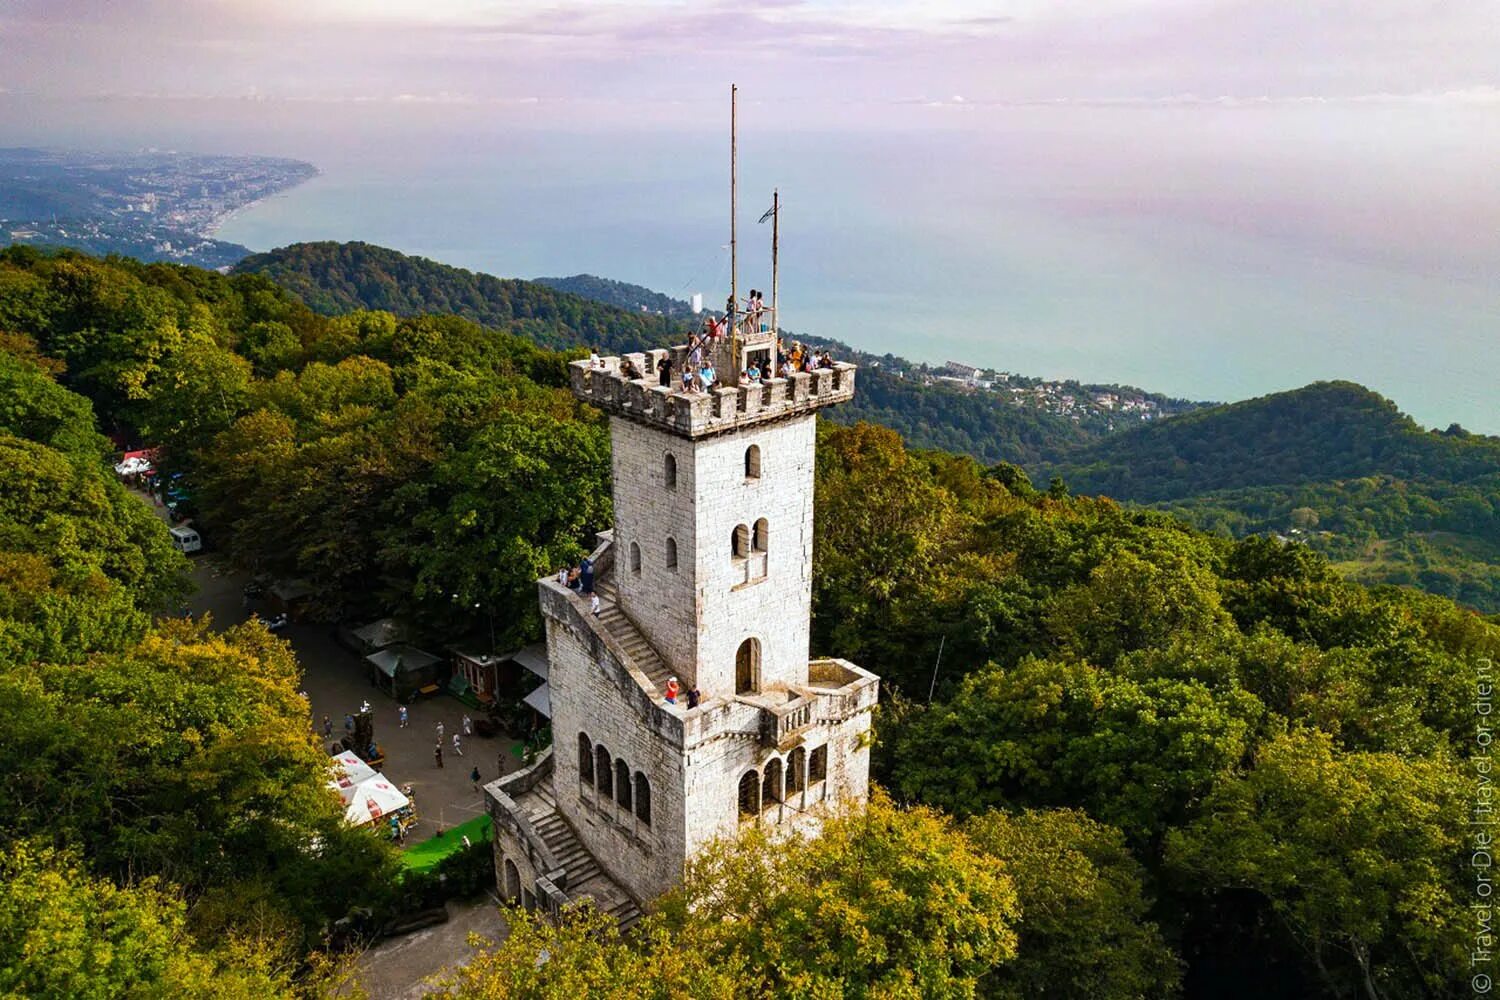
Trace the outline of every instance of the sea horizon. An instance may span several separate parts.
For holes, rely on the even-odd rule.
[[[1026,110],[1009,115],[1006,128],[901,134],[752,131],[740,139],[739,288],[769,287],[769,225],[756,225],[777,186],[783,202],[780,287],[785,328],[920,362],[956,361],[1043,378],[1126,384],[1176,397],[1230,402],[1330,379],[1357,381],[1388,397],[1423,426],[1500,433],[1492,386],[1499,375],[1500,293],[1488,279],[1500,264],[1500,199],[1467,179],[1500,160],[1470,129],[1479,118],[1418,114],[1425,136],[1451,155],[1439,177],[1418,159],[1370,146],[1405,109],[1196,109],[1167,112]],[[329,143],[267,150],[313,162],[320,176],[224,219],[217,237],[261,251],[299,241],[360,240],[477,271],[522,278],[590,273],[718,307],[728,290],[729,201],[727,144],[718,132],[480,130],[433,127],[408,144]],[[1257,139],[1299,144],[1298,166],[1262,159]],[[1341,117],[1342,139],[1329,138],[1329,116]],[[1428,191],[1411,187],[1420,168]]]

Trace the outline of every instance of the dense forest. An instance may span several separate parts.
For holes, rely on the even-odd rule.
[[[1491,612],[1500,611],[1500,438],[1471,434],[1454,425],[1443,432],[1424,431],[1390,401],[1356,384],[1332,382],[1193,413],[1121,434],[1072,452],[1045,467],[1076,491],[1155,505],[1205,528],[1233,534],[1280,533],[1306,542],[1339,562],[1340,568],[1362,580],[1415,585]]]
[[[511,913],[512,932],[448,984],[456,997],[690,996],[1431,998],[1467,990],[1472,928],[1468,812],[1477,795],[1472,700],[1480,667],[1500,654],[1500,627],[1440,597],[1347,582],[1311,547],[1205,533],[1168,514],[1034,487],[1018,466],[906,446],[894,431],[864,423],[819,428],[814,572],[814,652],[849,657],[884,676],[874,764],[883,789],[867,812],[835,820],[817,842],[719,844],[625,941],[596,913],[553,926]],[[191,483],[201,525],[240,566],[312,582],[325,614],[396,610],[451,633],[491,615],[517,639],[537,634],[533,580],[575,556],[610,519],[608,437],[599,415],[563,389],[565,357],[535,343],[535,318],[484,327],[456,316],[320,315],[266,278],[15,248],[0,252],[0,445],[13,451],[0,484],[1,865],[0,993],[31,996],[325,996],[339,957],[326,931],[354,905],[394,905],[390,851],[339,824],[288,647],[253,625],[227,630],[167,617],[187,582],[161,522],[112,480],[97,427],[165,448],[164,462]]]

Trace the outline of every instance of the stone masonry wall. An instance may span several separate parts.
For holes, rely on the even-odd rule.
[[[701,543],[696,566],[701,623],[696,650],[700,686],[705,693],[732,696],[735,689],[736,654],[742,642],[753,637],[760,645],[760,689],[806,683],[810,636],[815,417],[808,415],[699,440],[695,462],[696,530]],[[760,518],[767,522],[767,552],[742,561],[732,558],[731,537],[739,524],[751,532]],[[745,476],[745,455],[752,445],[759,449],[760,476]]]
[[[686,849],[681,745],[665,738],[641,718],[640,690],[628,676],[600,668],[603,655],[587,636],[549,614],[547,627],[554,755],[553,790],[559,808],[585,846],[612,878],[644,903],[680,882]],[[633,787],[631,811],[580,781],[578,733],[585,733],[594,747],[605,746],[612,761],[625,760],[633,779],[637,771],[645,774],[650,784],[651,820],[648,826],[635,815]]]
[[[661,430],[618,417],[611,417],[615,566],[615,582],[622,596],[622,608],[686,687],[695,680],[696,623],[695,564],[695,443]],[[666,459],[671,454],[676,462],[676,488],[667,487]],[[677,545],[677,568],[673,570],[666,565],[668,537]],[[634,571],[634,545],[640,552],[640,571]]]
[[[743,640],[758,639],[763,687],[805,682],[809,647],[815,418],[809,414],[694,441],[617,417],[611,418],[615,512],[616,575],[624,610],[684,684],[696,682],[706,694],[733,696],[736,654]],[[766,520],[767,551],[738,560],[732,556],[732,536],[738,525],[751,537],[759,519]],[[752,444],[760,450],[760,477],[745,476],[745,455]],[[666,487],[665,456],[670,453],[676,461],[676,489]],[[667,538],[676,541],[677,568],[666,566]],[[633,571],[633,545],[640,549],[640,572]]]

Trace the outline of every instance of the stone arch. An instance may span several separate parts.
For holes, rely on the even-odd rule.
[[[611,757],[605,746],[601,744],[595,747],[595,760],[596,788],[601,795],[608,798],[613,798],[613,774]]]
[[[503,868],[503,875],[504,881],[503,894],[507,900],[518,900],[521,895],[521,882],[518,868],[513,860],[505,858]]]
[[[761,649],[758,638],[751,637],[744,640],[736,652],[735,694],[755,693],[760,689]]]
[[[747,448],[744,459],[745,473],[745,478],[761,478],[761,451],[758,445],[752,444]]]
[[[632,809],[632,785],[630,767],[621,759],[616,759],[615,764],[615,780],[614,780],[616,799],[619,805],[628,811]]]
[[[633,573],[638,575],[641,571],[641,553],[639,545],[635,542],[631,542],[629,549],[630,563],[630,568]]]
[[[635,801],[635,815],[645,825],[649,827],[651,823],[651,793],[649,781],[643,772],[637,771],[634,775]]]
[[[731,539],[731,553],[733,559],[744,559],[749,557],[751,538],[750,528],[744,524],[739,524],[732,530]]]
[[[585,733],[580,732],[578,736],[578,766],[580,782],[592,785],[594,781],[594,761],[593,748],[591,742]]]
[[[678,552],[676,540],[669,536],[666,540],[666,567],[671,570],[675,570],[678,565]]]
[[[828,748],[826,744],[811,751],[809,758],[808,775],[807,779],[809,783],[825,780],[827,776],[827,766]]]
[[[767,552],[768,544],[768,519],[760,518],[753,524],[752,533],[751,548],[753,552],[762,553]]]
[[[798,746],[792,751],[787,760],[786,791],[789,796],[805,789],[806,785],[806,747]]]
[[[780,757],[773,757],[766,763],[763,778],[761,799],[763,807],[769,808],[773,802],[782,802],[784,794],[782,781],[783,775],[783,766]]]
[[[677,462],[675,457],[672,453],[667,452],[664,457],[664,476],[665,488],[669,490],[675,490],[677,486]]]
[[[739,815],[741,819],[753,818],[759,815],[761,806],[760,799],[761,785],[759,773],[752,769],[744,773],[738,783],[738,805]]]

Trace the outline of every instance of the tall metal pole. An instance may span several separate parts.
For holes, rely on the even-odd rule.
[[[773,224],[772,255],[772,349],[770,360],[774,372],[778,363],[779,347],[779,327],[780,321],[778,291],[779,205],[779,191],[773,188],[773,203],[772,214]]]
[[[737,300],[737,86],[731,85],[731,268],[731,288],[736,304]]]

